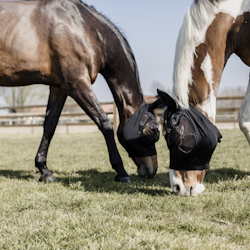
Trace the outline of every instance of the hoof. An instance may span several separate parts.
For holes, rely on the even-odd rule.
[[[41,182],[48,182],[46,183],[50,182],[54,182],[55,180],[54,176],[51,174],[52,175],[45,174],[41,175],[41,176],[39,180]]]
[[[132,183],[131,182],[129,177],[120,177],[116,176],[115,179],[116,182],[128,183]]]

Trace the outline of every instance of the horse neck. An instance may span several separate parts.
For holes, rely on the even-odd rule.
[[[234,53],[241,58],[242,61],[248,66],[250,66],[250,54],[249,45],[250,39],[249,32],[250,16],[250,12],[246,12],[239,16],[238,16],[234,22],[234,24],[228,35],[228,40],[226,52],[226,59],[228,59],[232,52],[233,53]]]
[[[189,102],[193,105],[212,121],[213,123],[215,122],[216,108],[216,98],[219,85],[224,68],[228,59],[235,49],[233,38],[232,40],[229,35],[232,31],[233,33],[232,26],[234,19],[233,17],[227,14],[223,13],[219,13],[214,20],[207,30],[205,39],[204,43],[200,44],[196,49],[196,55],[194,55],[194,65],[192,69],[192,77],[193,83],[189,89]]]
[[[100,57],[100,68],[99,72],[103,75],[107,82],[112,93],[119,112],[120,122],[120,127],[125,124],[130,117],[134,114],[143,100],[143,96],[139,81],[137,66],[134,57],[126,40],[115,25],[110,22],[107,18],[99,13],[92,7],[90,7],[85,4],[81,3],[81,5],[85,10],[85,15],[90,15],[89,20],[94,20],[95,26],[95,41],[97,41],[98,49],[96,52]]]
[[[139,80],[136,63],[131,52],[130,51],[124,52],[124,48],[121,48],[121,43],[117,41],[117,36],[112,33],[107,36],[110,38],[106,40],[111,44],[106,44],[105,48],[106,62],[103,68],[100,73],[103,75],[108,84],[113,96],[118,109],[120,120],[120,124],[119,129],[122,129],[124,125],[128,120],[135,112],[138,108],[143,100],[143,96]],[[130,61],[128,60],[128,56],[131,56]],[[131,53],[127,56],[126,53]],[[113,42],[111,38],[114,38]],[[122,46],[128,46],[127,44]]]

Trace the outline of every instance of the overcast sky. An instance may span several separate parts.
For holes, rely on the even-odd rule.
[[[165,89],[171,88],[172,82],[173,65],[175,50],[175,46],[178,35],[183,19],[192,0],[153,0],[89,0],[85,0],[84,2],[95,7],[100,12],[104,14],[123,31],[126,36],[133,51],[138,65],[141,84],[144,94],[148,95],[152,94],[150,87],[155,80],[165,86]],[[247,86],[249,73],[249,69],[236,56],[232,56],[229,61],[225,69],[220,86],[220,89],[227,87]],[[94,85],[94,89],[97,96],[100,101],[112,101],[113,99],[108,87],[102,76],[98,76],[98,78]]]

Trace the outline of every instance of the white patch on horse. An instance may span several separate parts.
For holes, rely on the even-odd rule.
[[[208,99],[203,102],[201,106],[200,104],[199,107],[209,116],[207,117],[213,118],[214,122],[215,121],[216,111],[216,98],[213,87],[213,70],[212,61],[210,56],[207,52],[207,54],[205,58],[200,67],[201,69],[204,73],[204,75],[209,85],[210,89],[210,91]]]
[[[204,185],[201,183],[197,183],[195,187],[193,188],[192,189],[190,193],[190,188],[188,191],[186,188],[182,180],[175,175],[175,170],[171,169],[169,171],[170,181],[171,187],[174,192],[177,193],[177,191],[176,186],[178,185],[180,189],[179,191],[179,195],[183,196],[187,196],[191,195],[192,196],[196,196],[204,191],[205,189]]]
[[[215,1],[212,3],[208,0],[199,0],[199,4],[194,2],[189,8],[184,20],[182,27],[180,31],[176,46],[176,50],[174,66],[173,81],[173,91],[172,95],[182,109],[189,109],[189,86],[194,84],[192,76],[192,70],[194,63],[194,55],[196,55],[196,49],[200,44],[204,43],[207,30],[212,23],[215,18],[216,14],[221,13],[226,13],[230,15],[235,18],[240,15],[250,10],[250,0],[228,0],[220,1],[219,3]]]
[[[238,16],[243,14],[244,13],[249,11],[250,9],[250,0],[236,0],[238,1],[232,0],[227,0],[225,1],[221,1],[221,3],[219,5],[219,12],[225,13],[229,14],[236,19]]]
[[[175,170],[171,169],[169,171],[170,181],[171,187],[174,192],[177,193],[176,186],[179,186],[179,194],[183,196],[189,196],[190,194],[187,189],[186,189],[182,180],[178,178],[175,174]]]
[[[202,193],[205,189],[205,186],[201,183],[197,183],[195,187],[192,189],[191,194],[193,196],[197,196],[197,195]]]

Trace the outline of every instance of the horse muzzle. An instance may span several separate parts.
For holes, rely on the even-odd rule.
[[[136,164],[138,168],[137,170],[138,174],[142,177],[146,177],[150,179],[152,179],[155,175],[157,171],[158,168],[157,155],[152,156],[137,158],[132,158],[135,163]]]
[[[202,182],[205,176],[206,170],[198,171],[180,171],[171,169],[169,170],[170,182],[173,191],[178,195],[185,196],[196,196],[202,193],[205,189],[204,184],[203,186]]]

